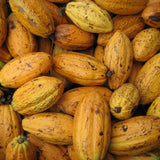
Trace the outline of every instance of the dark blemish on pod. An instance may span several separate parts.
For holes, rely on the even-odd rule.
[[[18,6],[18,8],[19,12],[24,13],[25,13],[24,9],[20,6]]]
[[[16,27],[13,21],[10,21],[9,24],[11,29],[17,28]]]
[[[41,87],[42,85],[43,84],[39,84],[38,87]]]
[[[97,70],[97,67],[96,69],[94,65],[93,65],[89,62],[87,63],[91,66],[92,70]]]
[[[99,132],[101,133],[98,135],[102,136],[103,134],[103,132]]]
[[[34,19],[28,18],[28,20],[30,24],[31,25],[35,27],[37,27],[37,23],[33,21],[35,20],[32,20]]]
[[[44,132],[40,129],[38,129],[39,132]]]
[[[128,126],[124,125],[123,124],[122,128],[125,133],[128,129]]]
[[[158,15],[150,16],[149,15],[149,19],[154,20],[152,21],[160,22],[160,12]]]
[[[114,107],[113,110],[114,112],[119,113],[120,113],[122,108],[120,107]]]
[[[30,68],[32,68],[32,66],[28,63],[25,64]]]
[[[113,71],[107,71],[106,76],[106,77],[110,77],[114,74],[116,73]]]
[[[98,113],[100,112],[98,108],[95,112],[95,114],[100,114]]]

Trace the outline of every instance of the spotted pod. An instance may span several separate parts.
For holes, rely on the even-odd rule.
[[[9,4],[12,11],[16,16],[17,18],[22,24],[23,25],[34,34],[45,38],[47,37],[55,31],[54,21],[52,15],[42,1],[38,0],[31,1],[29,0],[9,0]]]
[[[50,55],[44,52],[28,52],[22,56],[18,56],[6,63],[4,67],[1,69],[0,74],[0,84],[5,87],[13,88],[17,88],[19,87],[28,81],[41,75],[42,74],[47,74],[50,69],[52,65],[52,60]]]
[[[73,128],[73,145],[76,153],[79,159],[88,160],[102,160],[106,154],[108,150],[109,142],[110,144],[111,128],[111,120],[109,108],[107,103],[101,96],[98,92],[94,91],[90,92],[88,95],[84,97],[77,107],[74,117]]]
[[[67,3],[65,10],[66,15],[73,21],[73,23],[83,30],[86,31],[94,33],[106,33],[112,31],[113,27],[112,20],[110,14],[104,9],[103,9],[97,5],[97,4],[92,1],[87,0],[85,1],[74,1]]]
[[[140,104],[144,105],[147,104],[151,103],[154,99],[160,95],[160,61],[160,53],[158,53],[155,55],[146,62],[139,71],[133,83],[138,88],[140,95]]]
[[[130,75],[133,63],[133,48],[131,42],[124,32],[119,30],[114,33],[114,34],[111,38],[108,43],[105,47],[104,52],[104,64],[108,67],[109,71],[113,74],[111,77],[108,77],[107,84],[108,85],[110,89],[116,89],[120,87],[123,83],[125,83],[129,76]]]
[[[49,112],[42,112],[44,113],[39,113],[26,117],[22,120],[22,126],[24,130],[34,135],[42,140],[47,143],[55,144],[60,145],[68,145],[72,144],[72,140],[73,124],[73,117],[69,115],[63,113]]]
[[[64,85],[62,81],[59,79],[54,77],[44,76],[40,76],[29,81],[20,87],[15,91],[13,95],[11,104],[15,111],[16,111],[20,114],[25,115],[37,114],[36,113],[42,112],[53,106],[60,98],[62,95],[64,89]]]
[[[159,117],[151,116],[135,116],[129,119],[117,122],[116,122],[112,125],[111,142],[109,148],[109,152],[116,155],[136,155],[143,154],[150,151],[155,149],[158,148],[160,141],[159,136],[160,138],[160,119]]]
[[[108,68],[101,62],[94,57],[90,55],[84,53],[67,51],[66,52],[62,52],[57,54],[53,56],[53,67],[56,72],[70,80],[71,82],[76,83],[82,85],[102,85],[106,82],[107,78],[106,74],[108,70]]]

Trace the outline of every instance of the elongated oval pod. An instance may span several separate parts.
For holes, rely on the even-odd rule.
[[[116,155],[137,155],[145,153],[155,149],[158,148],[160,141],[159,136],[160,138],[160,119],[159,117],[151,116],[136,116],[129,119],[117,122],[116,122],[112,125],[111,142],[110,140],[109,152]]]
[[[13,159],[20,160],[33,160],[37,159],[37,153],[36,155],[37,150],[35,146],[31,143],[30,143],[29,139],[25,136],[24,135],[20,135],[18,136],[13,138],[13,140],[9,142],[8,146],[7,144],[6,155],[6,160],[15,160]]]
[[[109,108],[107,103],[101,96],[98,92],[94,91],[90,92],[88,95],[84,97],[77,107],[74,117],[73,128],[73,145],[76,153],[79,159],[88,160],[103,160],[103,159],[107,152],[110,141],[111,133],[111,120]]]
[[[147,104],[151,103],[154,99],[160,95],[160,53],[158,53],[155,55],[147,61],[139,71],[133,83],[138,88],[140,95],[140,104],[144,105]]]
[[[34,114],[45,111],[46,110],[52,106],[59,100],[62,95],[64,88],[64,83],[60,80],[58,78],[46,76],[42,76],[35,78],[27,82],[16,90],[13,95],[12,102],[11,101],[12,106],[16,112],[17,111],[20,114],[25,115],[29,115]]]
[[[5,153],[8,143],[15,137],[20,136],[18,135],[23,134],[23,130],[21,124],[21,118],[18,113],[14,111],[11,105],[0,105],[0,132],[1,130],[0,139],[0,158],[1,160],[5,159]]]
[[[16,16],[19,21],[28,29],[34,34],[45,38],[47,37],[54,32],[55,28],[53,19],[50,12],[41,0],[36,0],[32,1],[28,0],[9,0],[9,4],[12,11]]]
[[[112,31],[113,27],[112,20],[110,14],[106,11],[108,10],[103,9],[96,4],[95,2],[86,0],[87,1],[74,1],[67,3],[65,10],[65,12],[67,15],[73,22],[77,26],[85,31],[91,32],[94,33],[106,33]]]
[[[73,124],[73,117],[69,115],[63,113],[49,112],[41,112],[43,113],[38,113],[24,118],[22,121],[22,126],[24,130],[36,136],[47,143],[55,144],[60,145],[67,145],[72,144],[72,140]]]
[[[67,51],[66,52],[62,52],[57,54],[53,56],[53,67],[56,72],[70,80],[71,82],[76,83],[82,85],[103,85],[106,81],[107,79],[106,74],[108,70],[108,68],[101,62],[94,57],[90,55],[84,53]]]
[[[5,87],[13,88],[17,88],[21,86],[23,84],[32,79],[41,75],[41,74],[45,74],[48,72],[52,65],[52,62],[51,55],[48,54],[44,52],[29,52],[22,56],[18,56],[6,63],[2,70],[0,72],[0,84]]]

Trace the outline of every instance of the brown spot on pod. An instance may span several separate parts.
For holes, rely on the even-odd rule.
[[[123,124],[122,128],[125,133],[128,129],[128,126],[124,125]]]
[[[113,110],[114,112],[119,113],[120,113],[122,108],[120,107],[114,107]]]

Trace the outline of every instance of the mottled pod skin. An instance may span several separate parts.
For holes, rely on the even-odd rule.
[[[160,81],[159,83],[160,75],[160,53],[158,53],[155,55],[147,61],[139,71],[134,81],[134,85],[138,88],[140,95],[140,104],[144,105],[147,104],[151,103],[154,99],[160,95]]]
[[[150,28],[145,29],[141,31],[136,35],[132,41],[133,48],[134,54],[134,59],[137,61],[144,62],[146,61],[156,54],[160,49],[160,31],[158,29],[150,27]]]
[[[137,14],[133,15],[117,15],[112,18],[113,24],[113,30],[111,32],[107,33],[101,33],[98,35],[97,42],[99,45],[106,46],[106,44],[107,44],[109,40],[117,30],[120,30],[124,32],[128,37],[130,39],[134,38],[136,34],[142,30],[145,26],[145,24],[142,19],[141,16],[141,14]]]
[[[32,1],[28,0],[9,0],[9,4],[11,8],[11,9],[16,16],[19,21],[28,29],[34,34],[45,38],[47,37],[55,31],[54,21],[52,16],[48,9],[47,8],[41,0],[36,0]]]
[[[97,86],[91,86],[89,87],[85,86],[87,87],[77,87],[69,90],[64,93],[60,99],[55,105],[54,107],[58,108],[59,109],[63,112],[71,115],[74,115],[78,105],[83,98],[84,97],[87,95],[88,95],[89,92],[96,91],[100,94],[101,94],[101,95],[106,101],[108,103],[110,98],[112,94],[112,91],[109,89],[105,87]]]
[[[13,88],[17,88],[19,87],[28,81],[41,75],[42,74],[47,74],[50,69],[52,65],[52,60],[50,55],[44,52],[28,52],[22,56],[18,56],[11,60],[7,63],[5,65],[0,71],[0,84],[5,87]]]
[[[104,1],[100,0],[95,0],[96,3],[103,8],[110,12],[115,13],[113,14],[126,15],[135,14],[141,12],[145,7],[148,1],[149,0],[133,0],[135,1],[131,0],[120,0],[122,1],[116,0],[102,0]]]
[[[71,82],[76,83],[82,85],[90,85],[88,86],[95,85],[103,85],[106,81],[107,79],[106,74],[108,70],[108,68],[101,62],[94,57],[90,55],[83,53],[78,52],[66,51],[67,52],[62,52],[57,54],[53,56],[53,67],[56,72],[70,80]]]
[[[16,17],[14,13],[11,13],[7,19],[8,27],[8,34],[6,40],[6,45],[9,51],[13,58],[19,55],[22,55],[28,52],[36,52],[38,48],[38,46],[37,41],[35,36],[20,23]]]
[[[159,136],[160,138],[160,119],[159,117],[151,116],[136,116],[126,120],[115,122],[112,126],[111,140],[109,148],[109,152],[116,155],[137,155],[145,153],[155,149],[158,148],[160,141]]]
[[[148,109],[147,112],[146,116],[147,115],[151,115],[160,117],[160,96],[158,96],[151,104]]]
[[[11,102],[13,109],[19,113],[19,114],[26,115],[36,114],[37,113],[42,112],[53,106],[60,98],[62,95],[64,89],[64,85],[62,81],[60,79],[53,77],[45,76],[41,76],[36,78],[35,78],[27,82],[16,90],[13,95],[12,102]]]
[[[109,101],[110,110],[113,116],[118,119],[120,120],[124,120],[130,118],[132,116],[136,109],[139,103],[140,97],[138,89],[131,83],[125,83],[113,92]]]
[[[65,12],[67,15],[73,22],[76,25],[80,28],[86,31],[94,33],[106,33],[112,31],[113,27],[112,20],[110,14],[105,10],[100,7],[95,3],[92,1],[73,1],[68,3],[67,3],[66,7]]]
[[[84,50],[94,45],[95,40],[95,36],[94,34],[83,30],[76,26],[77,25],[71,24],[60,24],[62,25],[58,25],[55,30],[55,38],[54,43],[59,46],[65,49],[70,50]]]
[[[76,153],[79,159],[88,160],[103,160],[103,159],[107,152],[110,141],[111,131],[111,120],[109,108],[107,103],[101,96],[98,92],[94,91],[90,92],[88,95],[84,97],[77,107],[74,117],[73,128],[73,145]]]
[[[14,111],[11,105],[0,105],[0,132],[1,130],[0,139],[0,159],[3,160],[5,159],[5,152],[8,144],[13,138],[22,134],[23,132],[21,124],[21,118],[18,113]]]
[[[116,89],[122,85],[128,78],[131,72],[132,67],[133,63],[133,50],[131,42],[124,32],[119,30],[117,30],[111,38],[105,48],[104,53],[104,64],[108,67],[109,71],[111,71],[113,75],[110,77],[108,77],[107,84],[108,85],[110,89]]]
[[[50,112],[42,112],[44,113],[39,113],[26,117],[22,120],[22,126],[24,130],[36,136],[45,142],[48,143],[60,145],[68,145],[72,144],[72,140],[73,124],[73,117],[69,115],[62,113]]]
[[[9,142],[8,146],[7,144],[6,155],[6,159],[9,160],[15,160],[13,159],[20,160],[33,160],[37,159],[37,153],[36,155],[37,150],[35,146],[31,143],[30,143],[29,139],[25,136],[24,135],[20,135],[15,137]]]

